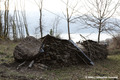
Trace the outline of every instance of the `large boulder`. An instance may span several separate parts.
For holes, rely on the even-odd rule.
[[[41,42],[35,38],[31,36],[29,36],[27,37],[23,40],[16,46],[13,54],[16,61],[21,61],[19,62],[27,60],[32,60],[39,54],[39,50],[41,46]]]

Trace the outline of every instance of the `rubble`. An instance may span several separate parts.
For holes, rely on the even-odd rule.
[[[91,60],[82,52],[74,45],[74,43],[68,40],[60,39],[54,37],[49,35],[46,36],[39,40],[43,40],[44,39],[43,47],[44,53],[40,54],[40,55],[37,61],[48,66],[52,65],[57,66],[66,66],[80,64],[82,62],[84,63],[93,65]]]
[[[28,67],[32,67],[34,63],[39,63],[42,70],[44,67],[45,69],[49,67],[57,67],[66,66],[75,65],[83,63],[87,64],[94,65],[94,64],[91,59],[102,58],[104,53],[102,53],[101,49],[97,48],[97,47],[102,45],[95,44],[97,43],[90,41],[86,41],[90,43],[88,47],[88,43],[84,42],[82,44],[85,48],[85,52],[84,54],[83,50],[78,47],[72,40],[68,40],[56,38],[52,36],[48,35],[46,35],[46,36],[39,39],[37,39],[33,37],[30,36],[25,38],[21,43],[16,46],[13,54],[15,59],[15,61],[19,62],[23,62],[18,66],[18,68],[24,64],[27,62],[25,61],[30,61],[30,63]],[[105,53],[104,58],[106,58],[106,54]],[[95,46],[90,46],[93,45]]]
[[[97,60],[106,59],[108,54],[108,51],[106,46],[101,44],[99,44],[95,41],[91,40],[85,40],[87,41],[83,41],[81,44],[83,45],[84,49],[84,51],[88,57],[92,60]]]

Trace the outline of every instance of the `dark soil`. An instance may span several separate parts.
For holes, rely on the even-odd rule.
[[[87,56],[94,61],[97,60],[106,59],[108,54],[108,51],[106,45],[99,44],[95,41],[91,40],[85,40],[87,41],[83,41],[81,44],[85,47],[85,50],[84,50]]]

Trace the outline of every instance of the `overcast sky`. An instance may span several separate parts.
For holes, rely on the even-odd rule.
[[[64,33],[62,35],[63,38],[67,38],[67,30],[66,21],[65,21],[63,13],[65,13],[66,7],[64,2],[62,2],[62,0],[47,0],[43,0],[43,25],[45,26],[44,31],[45,34],[49,33],[49,31],[52,27],[53,22],[55,17],[60,16],[61,20],[60,23],[58,27],[60,33]],[[25,2],[25,6],[26,13],[28,22],[28,28],[30,32],[31,35],[34,35],[35,33],[35,28],[39,26],[39,11],[38,7],[34,1],[35,0],[13,0],[9,0],[11,1],[10,4],[10,9],[11,11],[14,10],[15,3],[18,7],[17,10],[21,10],[19,5],[20,5],[20,2],[21,1],[21,2]],[[86,36],[90,34],[92,34],[88,37],[86,38],[90,39],[97,40],[97,36],[96,31],[97,33],[96,29],[88,29],[84,30],[86,29],[81,30],[82,27],[85,27],[79,23],[75,23],[77,24],[70,24],[70,27],[72,35],[72,39],[74,39],[74,41],[78,41],[80,38],[79,34],[84,34],[82,35]],[[70,4],[68,5],[73,6],[76,4],[77,1],[78,5],[76,8],[76,14],[81,14],[82,12],[82,14],[87,12],[85,8],[82,7],[86,5],[81,5],[84,4],[82,0],[70,0]],[[106,34],[102,34],[101,36],[101,40],[105,40],[106,38],[110,38],[110,36]],[[4,5],[2,2],[1,5]],[[36,0],[36,1],[40,1],[38,0]],[[67,1],[65,0],[63,0],[63,1]],[[24,4],[21,4],[22,5],[24,5]],[[2,9],[4,9],[3,7]]]

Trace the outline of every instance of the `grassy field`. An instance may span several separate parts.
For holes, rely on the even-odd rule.
[[[66,67],[58,69],[48,70],[43,70],[36,68],[35,69],[35,65],[32,69],[28,69],[25,67],[21,68],[23,69],[18,70],[17,71],[16,66],[13,65],[18,65],[18,63],[14,63],[13,52],[15,47],[18,43],[19,42],[13,43],[15,42],[9,42],[11,41],[5,42],[1,41],[0,44],[0,80],[49,80],[47,79],[52,80],[93,80],[91,79],[87,79],[84,77],[89,76],[101,76],[116,77],[116,76],[120,77],[120,55],[119,53],[114,55],[109,55],[106,60],[102,60],[96,61],[94,66],[84,65],[80,64],[82,65],[70,66],[72,67]],[[113,79],[103,79],[106,80],[115,80]],[[104,80],[102,79],[96,79],[99,80]],[[95,78],[94,80],[96,80]],[[15,64],[12,64],[13,63]]]

